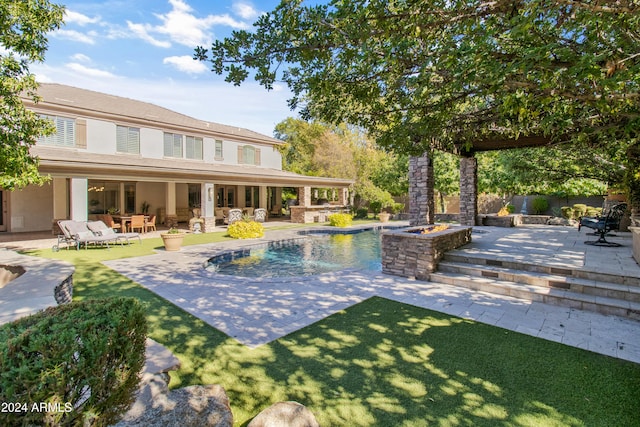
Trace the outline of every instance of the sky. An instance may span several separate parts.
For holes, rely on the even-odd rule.
[[[64,84],[152,103],[198,119],[245,128],[271,136],[276,124],[288,117],[296,117],[297,113],[289,109],[287,103],[290,93],[286,85],[276,85],[272,91],[268,91],[250,79],[238,87],[224,81],[224,77],[211,72],[206,63],[194,61],[192,57],[196,46],[210,47],[212,41],[229,36],[233,30],[250,29],[260,14],[275,9],[279,0],[133,0],[89,1],[53,0],[66,7],[65,24],[58,30],[48,34],[49,44],[44,63],[31,64],[30,69],[39,82]]]

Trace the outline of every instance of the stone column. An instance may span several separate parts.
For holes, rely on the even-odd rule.
[[[337,201],[338,199],[338,204],[341,205],[345,206],[350,204],[349,201],[349,192],[348,188],[339,188],[338,191],[338,196]]]
[[[435,194],[434,185],[434,178],[433,161],[431,152],[425,152],[421,157],[410,157],[409,164],[409,208],[410,226],[416,226],[430,224],[434,224],[434,215],[435,211],[434,198]]]
[[[299,187],[298,190],[298,197],[299,205],[302,206],[311,206],[311,187]]]
[[[462,156],[460,159],[460,210],[459,221],[461,225],[471,226],[475,226],[478,212],[477,189],[477,160],[472,154],[469,156]]]

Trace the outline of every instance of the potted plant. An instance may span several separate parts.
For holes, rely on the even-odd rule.
[[[161,235],[166,251],[178,251],[180,250],[185,233],[175,228],[171,228],[165,233],[161,233]]]
[[[383,223],[389,222],[391,215],[391,214],[385,211],[383,211],[378,214],[379,221]]]

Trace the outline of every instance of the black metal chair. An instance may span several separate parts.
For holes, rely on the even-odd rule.
[[[580,219],[578,231],[583,227],[592,228],[599,237],[597,241],[586,241],[583,243],[591,245],[598,246],[617,247],[622,245],[616,243],[607,241],[605,236],[611,231],[619,229],[621,220],[627,207],[626,203],[621,203],[612,207],[605,216],[595,217],[584,217]]]

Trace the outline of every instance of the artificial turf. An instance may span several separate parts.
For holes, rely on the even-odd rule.
[[[214,383],[222,385],[229,395],[236,425],[244,425],[261,410],[278,401],[294,400],[308,406],[322,426],[640,426],[640,365],[456,317],[376,297],[367,300],[266,345],[251,350],[99,262],[108,259],[143,255],[162,245],[159,239],[148,239],[122,248],[51,252],[39,250],[38,255],[67,260],[75,264],[74,299],[117,296],[133,296],[147,303],[150,337],[170,348],[181,361],[182,367],[171,375],[171,387]],[[195,243],[225,240],[224,235],[215,233],[196,237]]]

